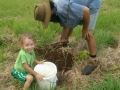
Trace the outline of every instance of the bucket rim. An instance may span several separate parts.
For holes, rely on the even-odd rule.
[[[49,61],[46,61],[42,64],[47,64],[53,66],[54,67],[54,71],[50,74],[45,76],[43,75],[44,76],[43,79],[44,80],[50,79],[50,78],[54,77],[57,73],[57,67],[54,63]],[[37,70],[37,66],[41,65],[39,64],[38,64],[34,67],[34,71],[38,72],[39,73]]]

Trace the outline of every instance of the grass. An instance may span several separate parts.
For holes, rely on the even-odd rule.
[[[118,77],[117,79],[111,75],[105,75],[105,78],[99,83],[95,83],[94,81],[91,89],[92,90],[119,90],[120,88],[120,79]]]
[[[28,32],[33,34],[37,40],[37,45],[41,46],[42,47],[47,44],[51,43],[59,39],[62,29],[59,24],[51,23],[49,23],[49,25],[47,29],[43,29],[39,21],[34,20],[34,9],[35,5],[39,3],[39,0],[16,0],[18,1],[12,0],[0,0],[0,63],[4,63],[4,61],[8,59],[6,55],[7,55],[7,53],[11,51],[13,53],[14,51],[15,53],[18,48],[16,43],[19,35],[24,32]],[[120,5],[119,0],[103,0],[103,3],[101,7],[98,19],[96,25],[94,34],[96,39],[97,45],[98,50],[102,50],[106,48],[107,47],[113,47],[117,45],[118,36],[120,33],[120,29],[119,31],[120,25],[120,15]],[[94,82],[93,83],[91,90],[116,90],[116,88],[120,88],[120,86],[118,82],[120,82],[120,81],[115,79],[111,76],[106,76],[106,79],[105,79],[98,84]],[[82,27],[80,26],[79,26],[75,28],[71,37],[75,37],[77,40],[78,43],[81,38],[81,31]],[[59,90],[65,90],[66,87],[62,86],[64,87]],[[36,85],[32,87],[36,89]]]
[[[0,17],[1,17],[0,22],[0,29],[9,29],[13,32],[18,36],[20,34],[24,32],[29,32],[33,34],[36,37],[38,45],[45,46],[43,45],[48,44],[54,41],[58,40],[58,36],[60,35],[62,28],[58,25],[60,24],[50,23],[47,29],[43,29],[39,22],[35,20],[34,21],[34,16],[33,14],[35,5],[39,2],[39,0],[35,1],[28,1],[21,2],[20,0],[16,1],[11,0],[10,2],[8,1],[0,1],[1,5],[0,6],[1,10]],[[117,24],[119,21],[119,14],[120,10],[119,9],[120,5],[119,5],[116,0],[115,5],[115,7],[111,2],[107,2],[106,0],[103,0],[103,4],[101,8],[100,13],[95,30],[95,35],[98,47],[98,49],[104,48],[104,46],[110,46],[114,43],[109,42],[111,41],[107,39],[109,38],[113,38],[113,41],[116,41],[115,35],[119,32],[119,24]],[[81,37],[81,26],[77,27],[76,27],[72,35],[74,38],[75,36],[78,41]],[[6,2],[6,4],[2,4],[5,2]],[[114,7],[115,9],[115,10],[113,9]],[[112,18],[110,17],[113,16]],[[13,4],[10,4],[11,3]],[[19,4],[20,3],[22,4]],[[25,4],[26,3],[28,4]],[[100,38],[101,37],[103,38]],[[109,41],[106,41],[107,40]]]

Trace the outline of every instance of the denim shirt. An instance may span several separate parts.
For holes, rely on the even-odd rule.
[[[59,22],[62,27],[74,28],[75,27],[80,24],[80,23],[83,19],[84,10],[84,6],[87,6],[90,10],[90,14],[93,14],[97,12],[97,11],[100,7],[102,3],[102,0],[70,0],[70,3],[69,2],[69,0],[54,0],[55,6],[53,10],[55,11],[56,15],[58,15],[61,20],[61,22]],[[69,4],[69,8],[68,7]]]

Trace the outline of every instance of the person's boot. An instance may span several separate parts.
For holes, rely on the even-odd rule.
[[[88,75],[91,74],[100,63],[101,62],[97,59],[99,58],[92,58],[90,57],[87,63],[87,67],[86,65],[85,67],[82,71],[83,76],[84,75]]]

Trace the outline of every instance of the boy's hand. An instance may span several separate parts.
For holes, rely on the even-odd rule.
[[[38,74],[34,77],[36,77],[40,80],[43,80],[43,77],[45,77],[40,74]]]
[[[39,61],[38,64],[42,64],[47,60],[41,60],[43,61]]]

